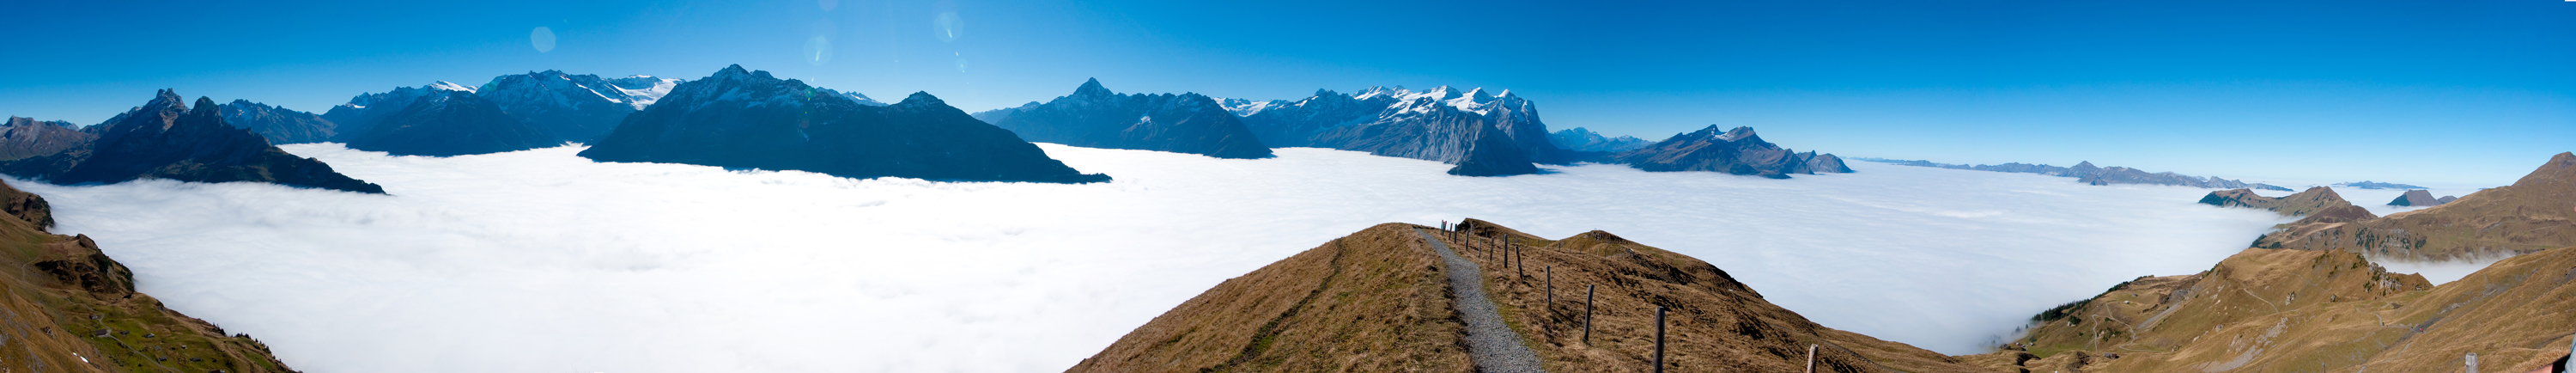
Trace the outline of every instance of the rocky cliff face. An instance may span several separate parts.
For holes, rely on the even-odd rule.
[[[52,154],[0,163],[0,172],[59,184],[114,183],[147,177],[210,183],[249,181],[368,193],[382,193],[381,187],[339,174],[318,160],[294,156],[273,146],[257,134],[227,125],[211,99],[198,98],[193,109],[171,90],[162,90],[152,101],[99,125],[82,129],[97,138],[91,142]]]
[[[1838,158],[1829,154],[1799,153],[1762,140],[1750,127],[1740,127],[1730,130],[1722,130],[1713,125],[1697,131],[1681,134],[1647,147],[1613,155],[1609,159],[1643,170],[1657,172],[1684,171],[1705,171],[1786,179],[1790,174],[1814,174],[1820,172],[1852,172]]]
[[[1105,175],[1080,173],[1045,155],[1041,149],[1000,128],[978,121],[927,93],[916,93],[898,103],[886,106],[870,106],[805,85],[802,81],[776,78],[764,71],[747,71],[736,64],[703,79],[680,84],[657,103],[633,115],[580,156],[606,162],[653,162],[783,170],[802,170],[855,178],[896,177],[953,180],[1060,182],[1101,182],[1110,179]]]
[[[13,116],[5,123],[6,127],[0,129],[0,161],[15,160],[58,153],[65,150],[85,145],[95,140],[96,136],[79,130],[72,123],[59,121],[34,121],[33,119]]]
[[[2405,260],[2447,260],[2483,256],[2510,255],[2576,245],[2576,200],[2576,154],[2560,153],[2512,185],[2487,189],[2429,208],[2392,214],[2385,217],[2344,222],[2293,223],[2291,227],[2265,235],[2255,242],[2255,247],[2318,250],[2341,250],[2367,254],[2372,257]]]
[[[325,142],[336,136],[338,125],[313,113],[296,111],[238,99],[224,105],[220,109],[227,123],[235,127],[247,129],[269,140],[270,144],[291,144]]]
[[[50,222],[50,212],[43,198],[0,183],[0,201],[9,201],[7,214],[0,216],[0,254],[0,288],[11,289],[0,297],[0,336],[10,347],[0,360],[0,370],[15,372],[293,372],[270,353],[268,347],[247,335],[229,334],[220,327],[170,309],[151,296],[135,291],[133,271],[104,254],[90,237],[53,235],[43,231]]]
[[[1153,319],[1069,370],[1075,372],[1324,371],[1476,371],[1479,358],[1461,349],[1466,327],[1444,271],[1465,271],[1482,280],[1485,296],[1520,340],[1539,357],[1532,371],[1575,372],[1631,372],[1651,370],[1657,306],[1666,306],[1666,368],[1670,371],[1799,372],[1806,367],[1809,344],[1816,344],[1817,372],[1990,372],[1957,358],[1820,325],[1764,299],[1763,295],[1709,263],[1598,231],[1550,241],[1472,218],[1458,234],[1410,224],[1381,224],[1335,240],[1225,282]],[[1487,258],[1500,241],[1519,244],[1517,268]],[[1435,245],[1482,268],[1453,266]],[[1585,286],[1596,286],[1587,319]]]
[[[474,92],[456,91],[439,91],[413,100],[401,110],[385,117],[369,128],[368,132],[349,139],[347,144],[351,149],[387,152],[392,155],[449,156],[506,152],[562,145],[564,141],[532,123],[506,113],[495,103]]]
[[[1105,88],[1095,79],[1086,82],[1070,95],[1057,98],[1045,104],[993,115],[993,125],[1013,132],[1025,140],[1086,147],[1149,150],[1206,155],[1219,158],[1267,158],[1273,155],[1239,119],[1208,97],[1196,94],[1117,94]]]

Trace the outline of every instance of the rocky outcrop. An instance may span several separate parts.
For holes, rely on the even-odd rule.
[[[1486,362],[1460,348],[1467,329],[1457,305],[1445,271],[1462,271],[1483,280],[1485,296],[1528,349],[1537,351],[1539,370],[1565,372],[1650,372],[1658,306],[1665,307],[1666,365],[1673,371],[1801,372],[1807,365],[1808,346],[1815,344],[1815,372],[1990,372],[1957,358],[1820,325],[1774,303],[1712,264],[1596,230],[1552,241],[1471,218],[1458,233],[1408,224],[1381,224],[1329,242],[1222,283],[1156,317],[1068,370],[1074,372],[1320,371],[1396,372],[1401,371],[1469,372]],[[1513,264],[1486,259],[1503,241],[1519,248]],[[1448,264],[1449,256],[1477,264],[1478,270]],[[1584,289],[1596,284],[1589,317]]]
[[[145,177],[211,183],[247,181],[368,193],[383,193],[381,187],[339,174],[317,159],[298,157],[271,145],[259,135],[226,124],[213,100],[200,97],[191,109],[174,91],[162,90],[152,101],[100,124],[82,129],[96,140],[57,153],[0,163],[0,173],[59,184],[116,183]]]
[[[220,110],[227,124],[246,129],[267,139],[272,144],[291,144],[324,142],[336,137],[338,125],[313,113],[297,111],[238,99],[222,106]]]
[[[826,94],[797,80],[775,78],[765,71],[748,71],[735,64],[703,79],[681,83],[655,104],[635,114],[580,156],[599,161],[676,163],[738,168],[809,171],[853,178],[899,177],[945,180],[1059,182],[1072,183],[1109,181],[1108,175],[1083,174],[1046,155],[1041,149],[1003,129],[984,123],[924,92],[887,106],[864,105],[842,96]]]
[[[2291,227],[2264,235],[2255,242],[2255,247],[2316,250],[2341,250],[2367,254],[2374,258],[2398,260],[2446,260],[2519,254],[2576,245],[2576,200],[2576,154],[2560,153],[2510,186],[2485,189],[2430,208],[2396,213],[2388,216],[2347,222],[2293,223]]]
[[[549,147],[564,144],[563,140],[520,118],[509,115],[493,102],[473,92],[459,91],[438,91],[413,100],[400,111],[382,118],[365,133],[349,139],[347,145],[352,149],[384,152],[398,156],[449,156],[494,153]]]
[[[2284,216],[2303,216],[2338,206],[2353,206],[2330,188],[2319,186],[2294,194],[2278,198],[2260,196],[2248,189],[2242,188],[2213,192],[2205,196],[2199,203],[2225,207],[2244,207],[2268,210],[2277,212]],[[2368,215],[2365,209],[2362,214]]]
[[[1106,89],[1095,78],[1078,87],[1071,95],[1059,97],[1042,105],[1012,109],[1008,112],[993,114],[991,124],[1013,132],[1024,140],[1097,148],[1148,150],[1205,155],[1218,158],[1246,159],[1273,157],[1271,153],[1238,118],[1209,98],[1195,93],[1173,94],[1119,94]]]
[[[1788,179],[1790,174],[1847,173],[1851,170],[1830,154],[1798,153],[1762,140],[1750,127],[1740,127],[1730,130],[1720,130],[1715,124],[1697,131],[1680,134],[1647,147],[1613,155],[1608,159],[1650,172],[1705,171]]]
[[[2442,204],[2442,200],[2433,196],[2426,190],[2409,190],[2387,204],[2394,206],[2432,206]]]
[[[1552,144],[1566,151],[1616,153],[1628,151],[1652,145],[1653,142],[1631,136],[1606,137],[1582,127],[1551,132],[1549,138]]]
[[[14,160],[58,153],[68,149],[83,146],[95,140],[96,136],[79,130],[72,123],[59,121],[34,121],[33,119],[13,116],[5,123],[6,127],[0,129],[0,161]]]
[[[29,218],[51,219],[43,198],[0,183],[0,201],[9,201],[10,214],[0,215],[0,287],[11,290],[0,298],[0,338],[9,344],[7,358],[0,360],[0,370],[21,372],[52,371],[99,372],[293,372],[270,353],[268,347],[247,335],[230,334],[213,324],[170,309],[148,294],[136,292],[133,271],[104,254],[88,236],[65,236],[46,233],[41,222]]]

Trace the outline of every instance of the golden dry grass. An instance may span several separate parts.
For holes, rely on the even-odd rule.
[[[292,372],[260,343],[245,336],[228,336],[214,325],[165,308],[154,297],[133,291],[131,272],[105,255],[88,238],[47,234],[26,218],[39,218],[38,211],[12,207],[11,214],[0,215],[0,291],[0,330],[9,347],[0,349],[0,371],[153,372]],[[0,184],[0,200],[21,201],[40,198]]]

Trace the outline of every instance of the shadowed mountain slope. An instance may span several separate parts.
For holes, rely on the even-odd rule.
[[[495,103],[474,92],[458,91],[437,91],[413,100],[401,110],[382,118],[365,133],[349,139],[347,144],[351,149],[386,152],[392,155],[449,156],[494,153],[523,150],[562,145],[563,140],[524,120],[506,113]]]
[[[1761,295],[1708,263],[1596,231],[1551,241],[1471,218],[1455,232],[1407,224],[1380,224],[1227,281],[1145,324],[1070,370],[1082,372],[1302,371],[1471,371],[1476,366],[1463,347],[1464,330],[1443,272],[1450,269],[1419,232],[1426,232],[1480,267],[1488,297],[1525,346],[1537,353],[1544,370],[1558,372],[1633,372],[1651,368],[1656,305],[1668,306],[1665,361],[1671,371],[1797,372],[1805,366],[1809,344],[1816,344],[1818,372],[1985,372],[1957,358],[1818,325],[1764,300]],[[1589,341],[1584,338],[1585,285],[1596,285]],[[1518,244],[1519,260],[1502,260],[1499,242]]]

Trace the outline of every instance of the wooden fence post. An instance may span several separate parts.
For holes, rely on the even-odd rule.
[[[1813,373],[1814,371],[1815,354],[1818,346],[1815,344],[1811,344],[1807,351],[1807,359],[1805,371],[1808,373]]]
[[[2479,370],[2479,364],[2477,354],[2472,352],[2467,354],[2465,358],[2466,370],[2467,373],[2477,373]]]
[[[1658,305],[1656,312],[1656,326],[1655,345],[1653,353],[1653,361],[1654,365],[1653,372],[1660,373],[1664,372],[1664,365],[1666,324],[1666,307]]]

